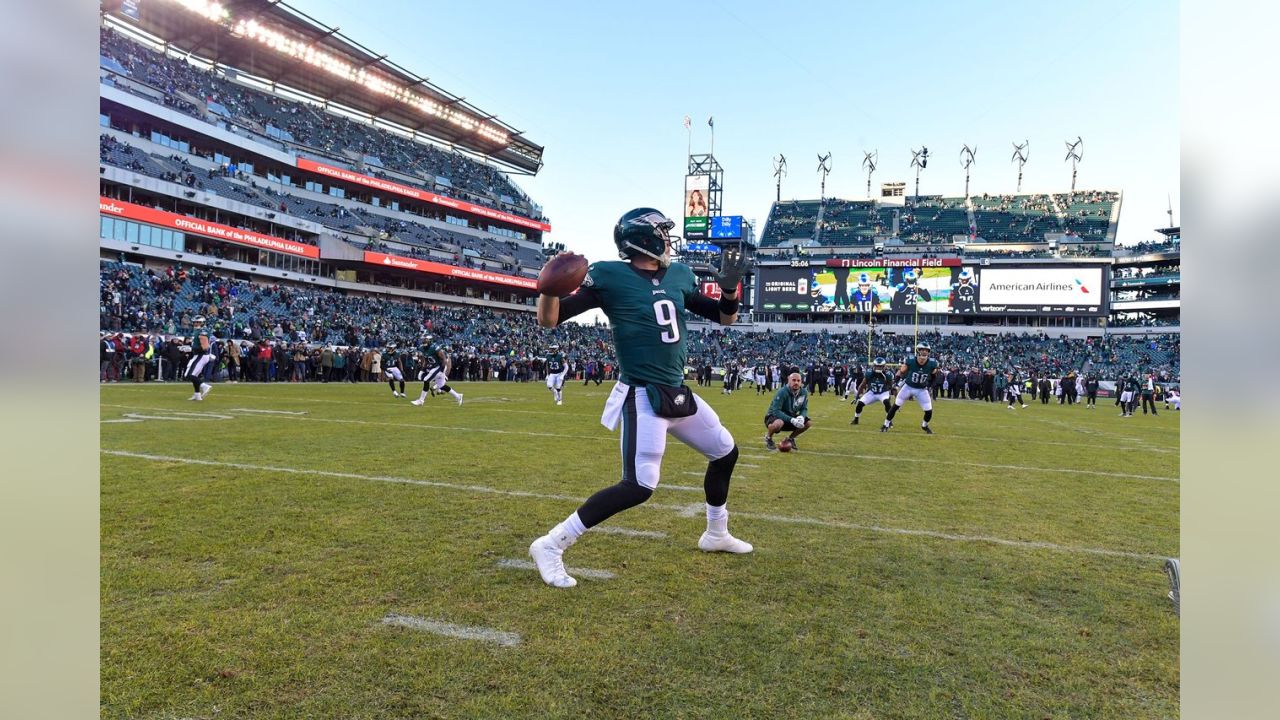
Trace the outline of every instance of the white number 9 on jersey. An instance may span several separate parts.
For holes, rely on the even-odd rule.
[[[663,343],[672,344],[679,342],[681,338],[677,321],[678,319],[676,307],[670,299],[658,299],[653,306],[657,323],[661,326],[669,327],[669,330],[662,330],[660,338]]]

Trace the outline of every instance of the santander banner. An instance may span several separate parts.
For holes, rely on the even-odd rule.
[[[551,226],[546,223],[459,200],[391,181],[356,173],[352,171],[302,158],[297,158],[297,168],[308,171],[349,182],[478,215],[494,220],[501,221],[547,232],[551,230]]]
[[[388,267],[447,276],[462,279],[472,280],[518,287],[525,289],[537,289],[536,279],[495,273],[487,271],[449,265],[441,263],[374,252],[365,251],[362,256],[365,263]]]
[[[318,247],[174,213],[100,196],[100,214],[114,216],[175,230],[268,250],[311,258],[319,258],[320,254]]]

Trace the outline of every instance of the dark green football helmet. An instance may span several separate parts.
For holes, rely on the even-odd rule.
[[[636,208],[624,214],[614,227],[614,240],[621,257],[625,259],[641,255],[657,260],[664,268],[670,264],[670,258],[667,252],[667,246],[671,239],[670,231],[676,224],[659,211],[652,208]]]

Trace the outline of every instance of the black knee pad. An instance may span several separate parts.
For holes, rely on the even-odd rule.
[[[933,412],[932,410],[928,410],[924,412],[924,422],[928,422],[931,420]]]

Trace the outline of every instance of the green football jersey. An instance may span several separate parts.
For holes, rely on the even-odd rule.
[[[933,373],[939,366],[938,362],[934,358],[929,358],[924,365],[920,364],[915,356],[911,356],[904,361],[907,369],[906,376],[906,384],[912,388],[921,389],[927,388]]]
[[[546,371],[551,374],[557,374],[565,370],[565,365],[563,355],[558,353],[551,353],[546,358]]]
[[[776,392],[767,414],[788,421],[795,417],[807,415],[808,390],[803,386],[794,397],[790,389],[784,386]]]
[[[633,268],[629,262],[607,261],[591,265],[583,285],[592,289],[610,322],[622,381],[631,384],[652,383],[673,386],[682,385],[687,357],[686,297],[698,291],[694,273],[685,264],[675,263],[655,274]]]
[[[889,382],[887,377],[884,372],[872,370],[864,372],[864,378],[866,382],[866,392],[877,393],[886,392],[889,388]]]
[[[439,356],[442,348],[434,342],[422,347],[421,351],[424,357],[424,368],[431,369],[442,365]]]

